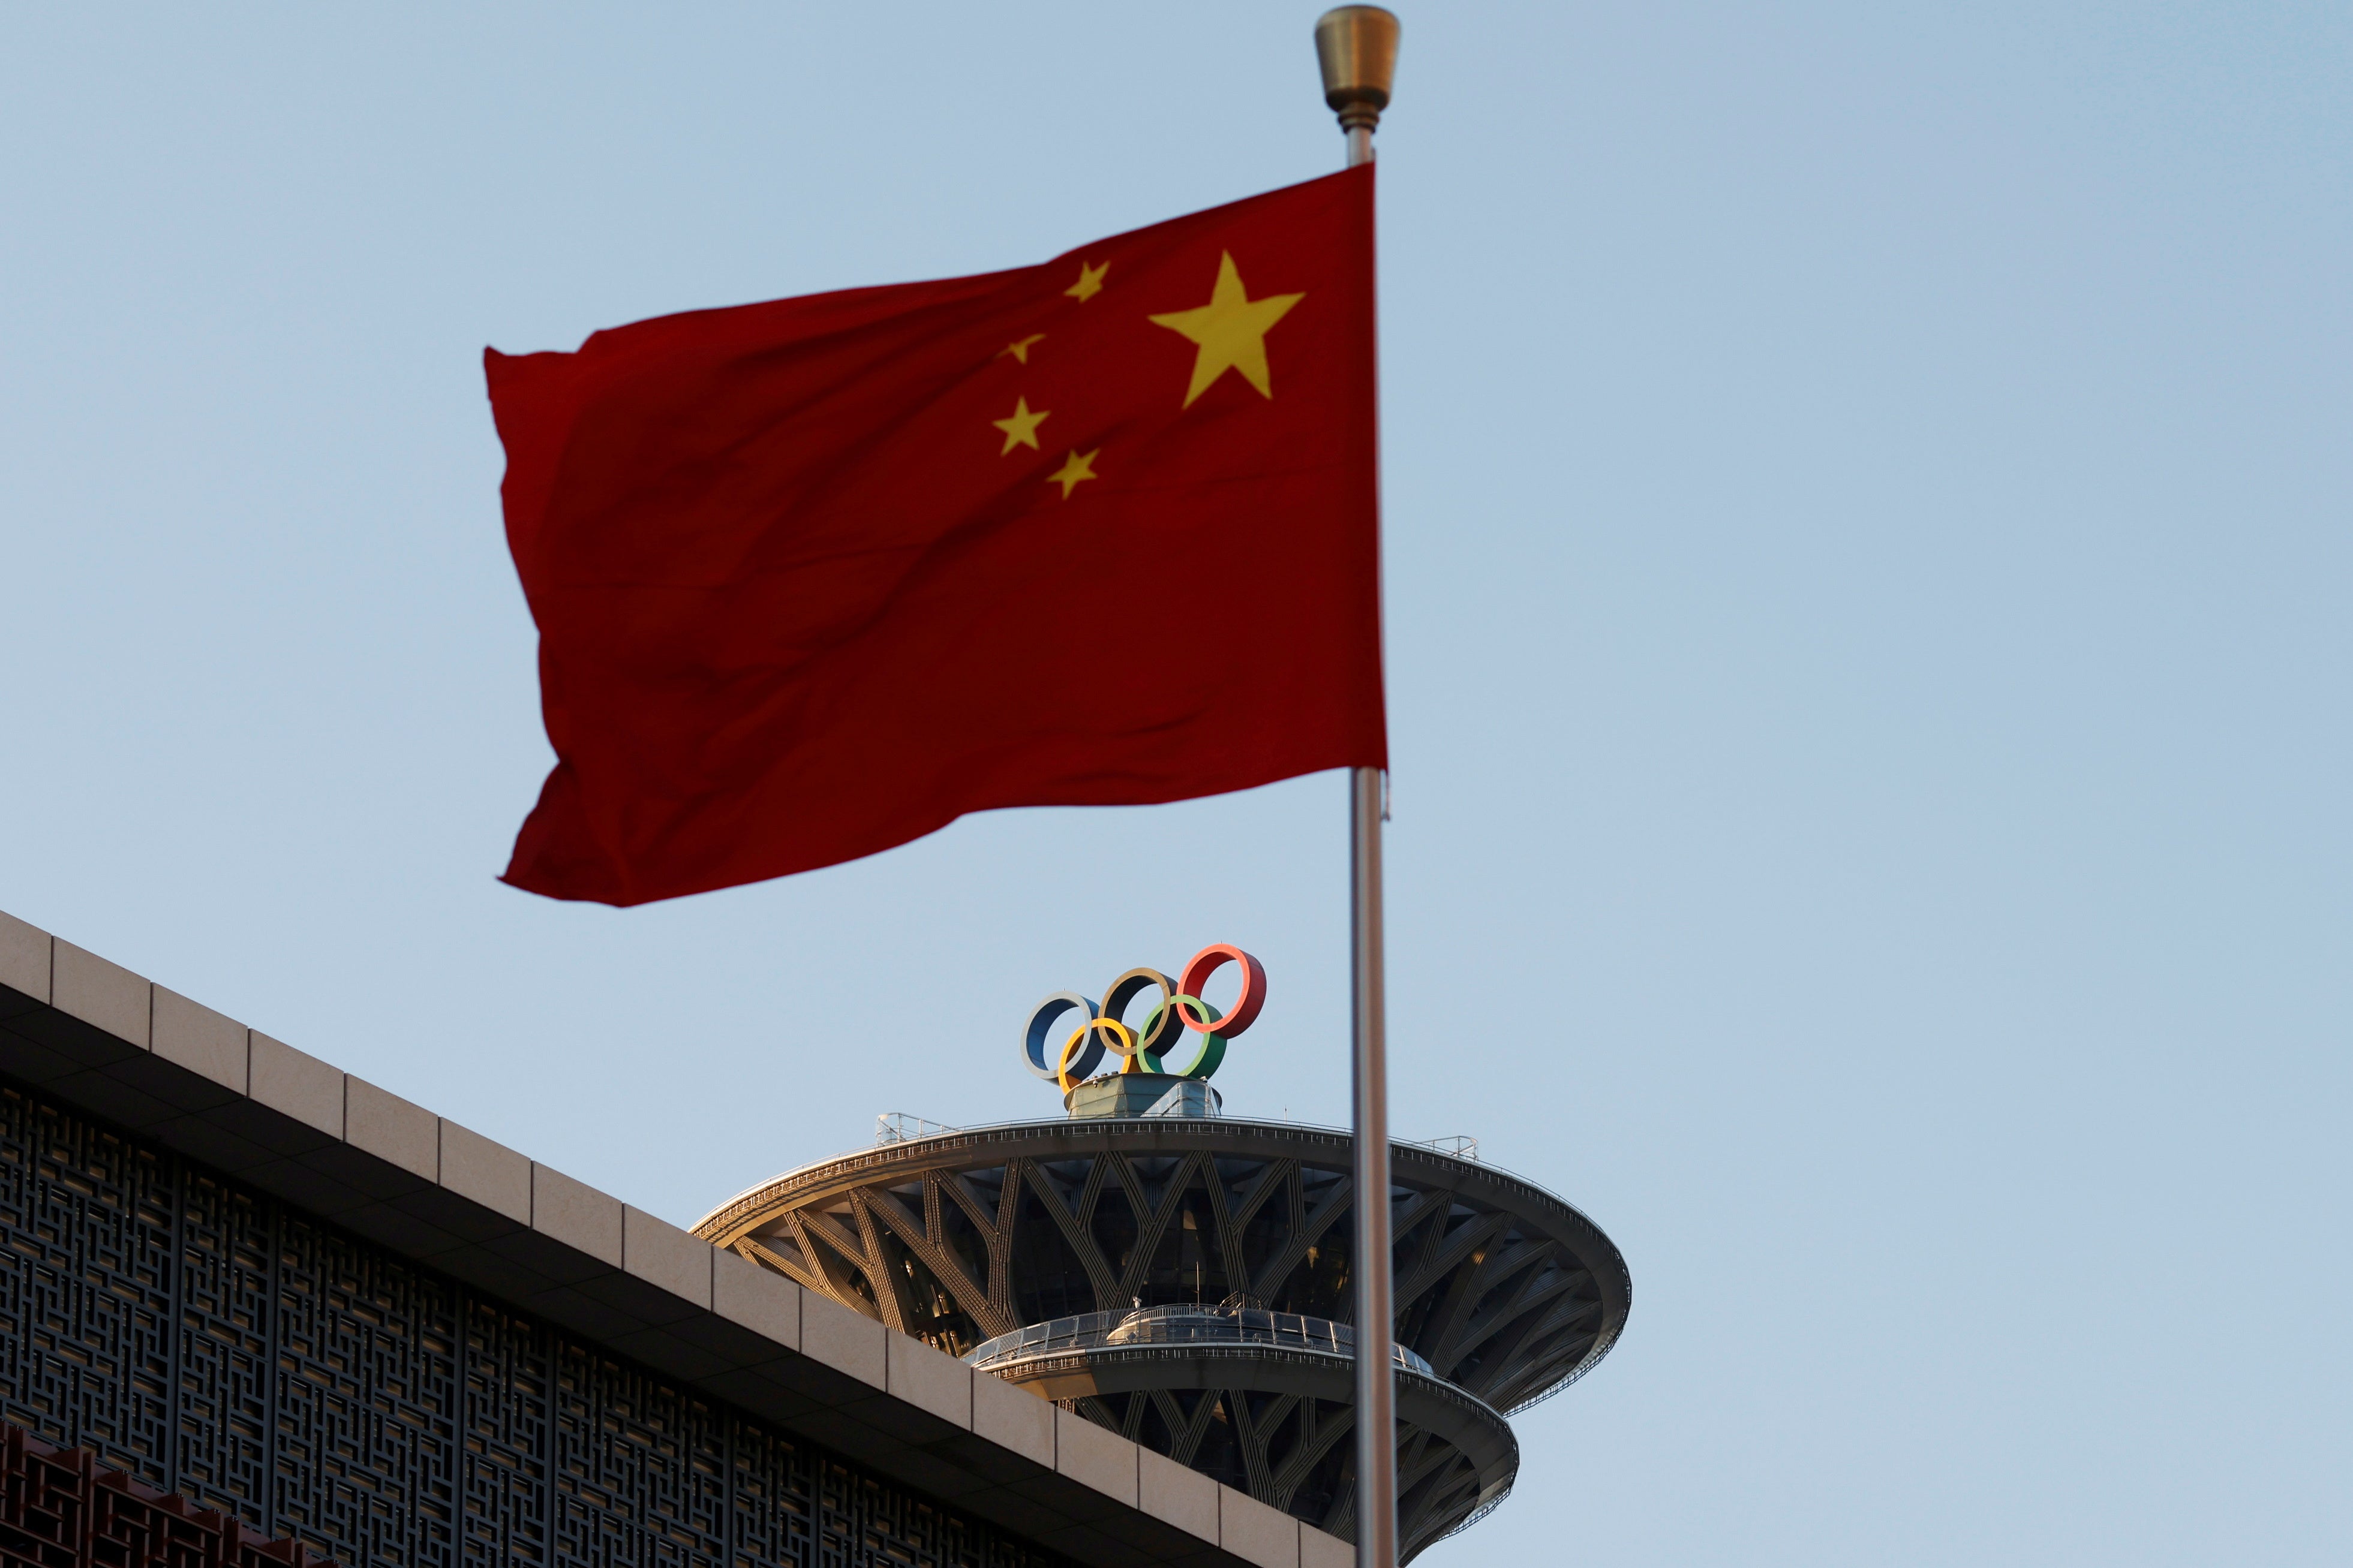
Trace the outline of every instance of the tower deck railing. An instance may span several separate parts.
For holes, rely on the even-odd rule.
[[[986,1341],[962,1358],[983,1371],[1035,1356],[1063,1352],[1157,1344],[1258,1344],[1354,1356],[1353,1327],[1315,1317],[1255,1309],[1224,1311],[1206,1307],[1164,1307],[1148,1309],[1090,1312],[1050,1320]],[[1401,1343],[1392,1348],[1396,1365],[1435,1378],[1430,1363]]]

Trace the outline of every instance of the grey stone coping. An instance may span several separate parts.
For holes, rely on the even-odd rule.
[[[1086,1564],[1113,1568],[1176,1563],[1189,1568],[1347,1568],[1355,1555],[1347,1543],[1103,1429],[582,1183],[12,916],[0,912],[0,1074],[180,1152],[850,1458],[886,1476]]]

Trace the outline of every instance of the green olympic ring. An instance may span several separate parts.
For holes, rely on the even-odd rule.
[[[1198,1025],[1217,1022],[1222,1016],[1218,1008],[1199,998],[1177,993],[1167,1005],[1183,1019],[1187,1031],[1199,1042],[1191,1061],[1182,1068],[1168,1066],[1160,1055],[1142,1052],[1147,1064],[1145,1070],[1205,1080],[1210,1078],[1223,1062],[1229,1037],[1202,1028]],[[1145,1021],[1142,1035],[1151,1037],[1164,1009],[1156,1006]]]

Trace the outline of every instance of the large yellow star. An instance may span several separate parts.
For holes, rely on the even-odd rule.
[[[1050,415],[1050,411],[1031,411],[1028,409],[1025,397],[1018,397],[1016,410],[1007,418],[989,422],[1005,434],[1005,441],[1000,455],[1009,454],[1018,446],[1026,446],[1033,449],[1039,448],[1036,432],[1039,424]]]
[[[1193,310],[1150,316],[1150,321],[1181,334],[1199,346],[1184,405],[1187,407],[1229,369],[1236,370],[1263,396],[1271,398],[1271,378],[1263,336],[1304,296],[1301,292],[1249,300],[1230,252],[1223,253],[1209,304]]]
[[[1101,451],[1097,449],[1082,454],[1072,451],[1060,469],[1047,477],[1047,482],[1057,482],[1062,485],[1062,499],[1067,500],[1078,483],[1099,477],[1092,471],[1092,463]]]
[[[1082,260],[1081,276],[1077,281],[1063,292],[1083,303],[1102,291],[1104,287],[1103,279],[1108,270],[1108,263],[1098,266],[1090,266]]]

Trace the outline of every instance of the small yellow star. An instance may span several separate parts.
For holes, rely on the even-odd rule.
[[[1005,433],[1005,441],[1000,455],[1009,454],[1018,446],[1026,446],[1033,449],[1039,448],[1036,432],[1039,424],[1050,416],[1050,411],[1031,411],[1028,409],[1025,397],[1018,397],[1016,409],[1011,416],[1004,419],[991,421],[992,426]]]
[[[1092,463],[1101,451],[1098,449],[1082,454],[1073,450],[1060,469],[1048,477],[1048,482],[1060,482],[1063,489],[1062,499],[1068,500],[1072,490],[1079,482],[1099,477],[1092,471]]]
[[[997,358],[1010,354],[1018,362],[1026,364],[1029,349],[1046,335],[1040,333],[1031,335],[1008,345]]]
[[[1082,261],[1081,274],[1077,282],[1063,292],[1083,303],[1102,291],[1104,286],[1103,279],[1108,270],[1108,263],[1091,267]]]
[[[1250,300],[1229,252],[1222,254],[1209,304],[1197,309],[1151,316],[1150,321],[1179,333],[1198,345],[1198,352],[1184,405],[1187,407],[1229,369],[1235,370],[1263,396],[1271,399],[1271,376],[1263,338],[1304,295],[1297,292]]]

